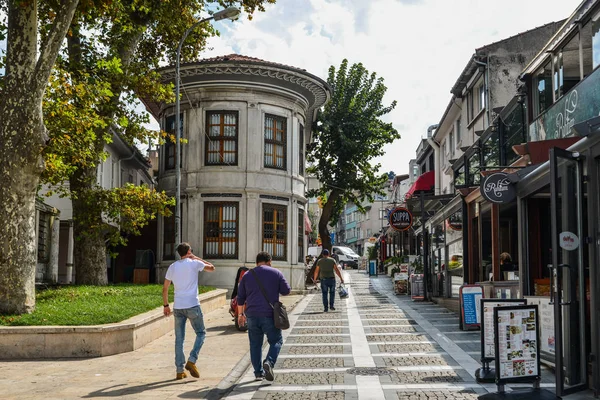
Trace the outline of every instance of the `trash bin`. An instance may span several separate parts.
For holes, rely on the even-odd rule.
[[[376,268],[376,261],[374,260],[369,260],[369,276],[372,276],[377,275]]]

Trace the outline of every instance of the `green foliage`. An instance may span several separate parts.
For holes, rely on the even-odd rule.
[[[392,111],[396,105],[395,100],[388,106],[383,105],[383,98],[387,89],[382,78],[378,78],[376,73],[369,73],[362,64],[354,64],[348,69],[348,61],[344,60],[337,71],[333,65],[329,70],[328,83],[333,90],[332,98],[319,113],[317,122],[313,128],[315,142],[310,145],[307,160],[311,166],[307,169],[309,174],[313,174],[322,184],[322,188],[312,190],[308,193],[309,197],[327,198],[322,216],[332,225],[336,223],[346,203],[351,201],[358,206],[361,212],[365,211],[361,205],[366,200],[373,202],[375,193],[380,193],[388,178],[386,173],[379,173],[380,164],[371,165],[373,158],[383,155],[383,146],[401,137],[391,123],[382,121],[382,117]]]
[[[120,322],[134,316],[162,306],[162,285],[155,284],[145,285],[119,284],[108,286],[66,286],[37,291],[36,297],[36,308],[33,313],[21,315],[8,315],[0,316],[0,325],[15,326],[58,325],[93,325]],[[213,287],[199,286],[199,293],[204,293],[214,289]],[[169,292],[169,300],[173,301],[173,286],[171,285]]]
[[[371,260],[377,259],[377,250],[376,246],[372,246],[368,248],[368,259]]]
[[[276,0],[80,0],[66,39],[67,45],[60,54],[48,86],[44,106],[44,119],[49,132],[49,141],[43,153],[45,164],[42,182],[51,185],[60,195],[83,201],[83,207],[74,207],[74,217],[87,230],[82,234],[97,238],[98,243],[108,240],[110,244],[125,244],[127,234],[139,234],[141,228],[158,214],[171,215],[167,207],[175,204],[166,195],[144,186],[137,188],[130,186],[106,190],[96,184],[95,169],[106,158],[105,145],[111,143],[114,131],[131,146],[138,142],[167,140],[166,133],[153,132],[144,127],[149,121],[149,113],[139,111],[139,98],[159,102],[172,103],[174,99],[172,83],[162,83],[160,74],[155,70],[167,63],[174,62],[176,48],[186,29],[195,23],[198,15],[207,15],[215,10],[230,6],[242,7],[251,16],[256,10],[263,11],[263,5]],[[183,62],[196,59],[209,37],[219,34],[209,22],[192,31],[182,49]],[[45,38],[54,19],[53,2],[40,2],[40,37]],[[105,237],[108,226],[107,222],[118,224],[120,231],[111,229]]]
[[[391,264],[398,265],[403,263],[404,258],[402,257],[397,256],[394,256],[387,258],[385,262],[386,265]]]
[[[412,272],[416,274],[423,273],[423,269],[422,256],[418,256],[420,257],[416,257],[412,263],[411,262]]]

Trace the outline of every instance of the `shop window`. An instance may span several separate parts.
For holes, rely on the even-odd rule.
[[[273,260],[278,260],[285,261],[287,258],[287,207],[270,204],[263,204],[262,237],[262,250],[269,252],[272,256]]]
[[[171,209],[172,213],[170,217],[163,217],[163,260],[171,260],[175,259],[175,221],[174,208]]]
[[[599,47],[596,51],[596,56],[594,53],[594,29],[595,27],[597,32],[600,27],[600,23],[594,20],[590,21],[581,28],[580,36],[582,44],[582,56],[583,76],[584,78],[588,76],[598,64],[597,62],[594,66],[594,54],[598,59],[599,55],[597,54],[600,49],[600,43],[598,43]],[[599,38],[595,39],[600,42],[600,34],[597,33]]]
[[[553,102],[552,85],[552,78],[551,63],[549,62],[535,74],[534,83],[534,109],[535,117],[542,113],[551,106]]]
[[[506,158],[505,165],[510,165],[520,157],[512,150],[512,146],[527,142],[524,117],[525,113],[524,104],[518,103],[507,115],[502,122],[504,125],[505,149],[504,153]]]
[[[304,211],[299,209],[298,214],[298,262],[303,263],[304,261],[304,239],[305,235],[304,228]]]
[[[480,156],[479,152],[475,152],[468,160],[468,181],[467,186],[476,186],[480,184],[480,165],[481,167],[480,160]]]
[[[456,170],[455,169],[454,178],[454,186],[455,188],[459,188],[465,186],[466,182],[465,175],[465,166],[463,165]]]
[[[592,47],[592,70],[600,66],[600,14],[595,16],[595,20],[591,22]]]
[[[167,134],[167,138],[165,139],[164,150],[165,163],[164,170],[170,170],[175,169],[176,147],[175,128],[176,120],[174,115],[173,115],[166,118],[165,123],[165,131]],[[180,138],[182,137],[183,127],[183,114],[180,114],[180,128],[181,126],[180,134]],[[181,165],[182,157],[180,157],[180,167]]]
[[[266,168],[286,169],[286,135],[287,119],[282,117],[267,114],[265,117],[265,121],[264,140],[265,144],[264,165]]]
[[[499,137],[498,132],[494,132],[483,142],[481,152],[482,150],[482,165],[486,167],[492,167],[500,165],[499,162]]]
[[[300,176],[304,176],[305,170],[305,158],[304,137],[304,127],[301,123],[299,129],[299,164],[298,168],[299,174]]]
[[[558,99],[575,86],[580,80],[579,39],[579,35],[575,34],[569,41],[553,58],[554,66],[554,83],[555,99]]]
[[[239,120],[237,111],[208,111],[206,114],[206,132],[207,132],[205,144],[205,165],[237,165],[238,152]]]
[[[238,259],[238,237],[239,215],[239,207],[238,203],[207,202],[204,205],[204,257],[214,259]]]
[[[49,261],[50,250],[51,242],[51,216],[49,213],[41,212],[39,214],[38,232],[37,255],[37,259],[39,263],[45,263]]]

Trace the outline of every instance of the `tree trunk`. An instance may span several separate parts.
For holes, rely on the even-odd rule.
[[[332,217],[335,202],[339,200],[340,196],[340,192],[336,189],[333,189],[328,198],[327,203],[324,205],[318,225],[318,229],[322,244],[322,249],[328,249],[331,253],[332,247],[331,239],[330,237],[328,227],[327,227]],[[309,275],[307,278],[307,283],[311,282],[309,278],[313,276],[317,261],[315,261],[312,266],[310,270]],[[321,257],[318,255],[317,260]]]
[[[0,313],[22,313],[31,312],[35,305],[35,285],[36,253],[35,198],[41,167],[40,155],[45,135],[42,119],[41,98],[36,97],[34,69],[36,64],[37,26],[36,6],[20,6],[11,1],[9,5],[7,61],[3,88],[0,98],[0,187],[0,267]]]
[[[81,168],[70,178],[70,183],[74,229],[74,266],[76,273],[76,283],[88,285],[104,285],[108,284],[107,273],[107,255],[104,234],[107,227],[102,218],[102,208],[95,203],[93,191],[97,175],[97,168]]]

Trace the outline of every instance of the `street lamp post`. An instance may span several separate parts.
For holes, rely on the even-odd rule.
[[[201,20],[195,23],[187,29],[179,42],[176,55],[175,82],[175,133],[176,138],[175,159],[176,186],[175,231],[175,245],[177,246],[181,241],[181,202],[180,198],[181,192],[181,171],[180,167],[181,149],[180,137],[181,133],[180,104],[180,63],[181,49],[190,32],[202,23],[212,20],[218,21],[224,19],[236,20],[241,11],[235,7],[230,7],[226,9],[215,13],[210,17]]]

